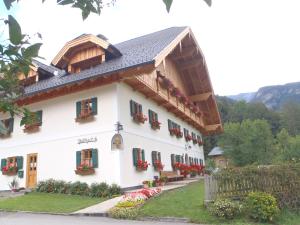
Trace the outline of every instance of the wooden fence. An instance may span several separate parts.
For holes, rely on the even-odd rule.
[[[299,174],[295,173],[286,173],[286,175],[281,173],[274,173],[268,169],[260,169],[255,172],[251,171],[251,173],[247,172],[233,172],[229,176],[228,173],[216,175],[205,175],[205,202],[209,202],[219,198],[243,199],[245,197],[251,192],[259,191],[269,193],[276,197],[277,197],[280,206],[287,206],[291,208],[300,208],[300,178]]]

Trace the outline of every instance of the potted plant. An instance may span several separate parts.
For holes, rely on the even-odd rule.
[[[144,116],[142,112],[137,112],[139,113],[135,113],[133,116],[133,120],[138,123],[145,123],[143,122],[147,121],[147,117],[145,115]]]
[[[16,177],[12,178],[14,179],[9,183],[9,188],[10,188],[12,192],[18,192],[19,191],[18,186],[18,182]]]
[[[161,176],[159,179],[162,186],[164,186],[168,181],[168,177],[166,176]]]
[[[93,167],[86,163],[81,163],[77,168],[75,171],[76,174],[79,175],[90,175],[95,173],[95,171]]]
[[[145,188],[149,188],[150,186],[150,181],[146,181],[148,180],[144,181],[143,182],[143,187]]]

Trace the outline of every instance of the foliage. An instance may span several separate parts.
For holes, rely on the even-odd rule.
[[[109,185],[103,182],[98,184],[99,183],[94,183],[90,185],[90,186],[83,182],[73,182],[73,183],[60,180],[48,179],[50,180],[41,181],[37,184],[36,189],[37,192],[52,193],[69,194],[74,195],[78,195],[94,197],[99,198],[105,198],[114,196],[122,194],[121,190],[120,186],[119,186],[115,184]]]
[[[129,200],[125,200],[127,201],[122,201],[118,202],[116,206],[114,206],[120,208],[125,207],[123,208],[131,207],[135,207],[144,203],[146,201],[144,200],[135,200],[137,201]]]
[[[241,213],[242,206],[239,203],[231,201],[232,200],[226,199],[219,199],[215,201],[210,205],[209,210],[212,214],[220,218],[227,219],[232,219],[234,218]]]
[[[250,215],[251,218],[257,221],[264,221],[262,222],[269,221],[273,221],[275,216],[278,215],[279,211],[277,204],[276,198],[269,194],[261,192],[251,192],[253,193],[249,193],[248,197],[246,199],[246,206],[247,210]]]
[[[16,177],[14,177],[12,181],[9,183],[9,187],[12,191],[17,190],[19,185],[18,181]]]
[[[281,121],[282,123],[282,127],[286,128],[290,135],[294,136],[298,134],[300,134],[300,104],[297,104],[292,102],[288,102],[283,106],[282,113],[282,117]]]
[[[299,209],[300,207],[300,164],[286,164],[267,166],[251,166],[240,168],[230,168],[224,169],[212,176],[217,181],[217,187],[215,197],[234,198],[238,198],[243,199],[248,193],[257,191],[269,193],[277,198],[280,208]]]
[[[108,213],[110,217],[117,219],[136,219],[138,216],[138,209],[133,207],[129,208],[130,207],[115,207],[111,209],[110,209]]]
[[[25,195],[18,197],[4,199],[0,199],[0,210],[11,211],[26,211],[39,212],[62,213],[69,213],[100,203],[106,199],[100,198],[93,198],[85,196],[71,195],[60,194],[48,193],[42,193],[32,192]]]
[[[264,120],[245,120],[241,123],[229,123],[225,124],[224,129],[224,134],[220,135],[219,146],[223,146],[224,153],[234,165],[243,166],[255,163],[260,164],[270,164],[272,161],[272,156],[274,155],[275,149],[273,143],[273,138],[269,124]]]

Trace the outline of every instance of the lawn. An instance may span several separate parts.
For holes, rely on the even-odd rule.
[[[249,220],[245,218],[241,218],[230,221],[222,221],[217,219],[208,213],[203,204],[204,196],[204,182],[198,182],[189,185],[183,188],[178,189],[162,193],[159,197],[149,200],[141,209],[139,213],[141,217],[180,217],[189,218],[191,222],[197,223],[208,224],[215,224],[250,225],[258,225],[258,223],[254,223]],[[275,224],[282,225],[300,225],[300,214],[297,214],[285,211],[281,213]]]
[[[23,196],[12,198],[0,200],[0,210],[15,211],[25,211],[40,212],[63,213],[68,213],[76,211],[84,208],[101,202],[105,200],[105,199],[71,195],[58,194],[40,193],[33,192]]]

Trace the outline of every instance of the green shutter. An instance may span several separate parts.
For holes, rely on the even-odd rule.
[[[93,115],[97,115],[97,110],[98,112],[97,107],[97,98],[95,97],[91,99],[92,107],[92,113]]]
[[[142,160],[144,163],[145,159],[145,151],[143,150],[141,152],[142,156]]]
[[[169,118],[168,120],[168,129],[171,130],[172,128],[172,122]]]
[[[154,164],[157,159],[157,152],[156,151],[152,151],[152,162],[153,166]]]
[[[1,171],[2,169],[2,168],[6,166],[7,164],[7,159],[1,159]]]
[[[99,150],[95,149],[90,150],[92,151],[92,160],[93,168],[98,168],[98,151]]]
[[[153,117],[153,111],[149,109],[148,111],[149,119],[149,123],[151,124]]]
[[[23,168],[23,157],[21,156],[19,156],[17,157],[16,158],[18,170],[24,169]]]
[[[81,101],[77,101],[79,102],[76,102],[76,118],[79,118],[81,111]]]
[[[142,113],[142,105],[140,104],[138,104],[138,112],[141,113]]]
[[[36,112],[37,121],[40,123],[42,123],[42,114],[43,116],[42,110]]]
[[[158,114],[156,113],[154,113],[154,117],[155,121],[158,121]]]
[[[14,118],[10,118],[9,121],[8,127],[9,131],[9,133],[13,132],[14,122]]]
[[[76,167],[79,167],[81,163],[81,151],[77,151],[76,154]]]
[[[138,156],[137,158],[138,153],[138,149],[137,148],[133,148],[133,162],[134,166],[137,166]]]
[[[130,100],[130,114],[132,117],[135,113],[135,102],[132,100]]]
[[[161,163],[161,153],[159,151],[157,155],[158,157],[158,159]]]
[[[174,166],[175,162],[175,154],[171,154],[171,162],[172,168]]]

